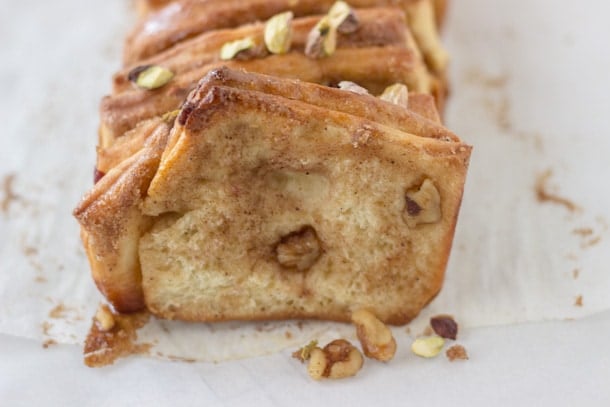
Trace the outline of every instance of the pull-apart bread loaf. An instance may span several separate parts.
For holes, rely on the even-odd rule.
[[[303,318],[349,321],[353,311],[365,308],[387,323],[402,324],[412,319],[440,290],[454,234],[471,148],[441,124],[439,112],[446,98],[446,55],[438,40],[439,13],[444,12],[444,0],[353,0],[347,3],[324,0],[140,0],[141,19],[126,41],[124,67],[113,76],[111,94],[102,100],[95,184],[74,210],[96,285],[117,313],[148,311],[161,318],[197,321],[256,320]]]
[[[141,125],[143,148],[111,169],[74,211],[81,223],[97,286],[120,312],[146,308],[159,317],[194,321],[251,320],[287,318],[315,318],[348,321],[353,310],[367,307],[384,321],[396,324],[408,322],[440,290],[460,204],[470,149],[444,127],[405,108],[370,96],[298,81],[222,69],[211,72],[199,83],[175,118],[169,116]]]

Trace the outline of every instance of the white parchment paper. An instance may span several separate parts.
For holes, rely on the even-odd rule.
[[[551,319],[579,318],[610,309],[610,241],[609,237],[610,201],[610,137],[610,54],[606,43],[610,33],[606,20],[610,8],[602,0],[562,3],[546,0],[508,2],[477,0],[454,1],[444,37],[453,58],[451,70],[452,93],[446,119],[449,127],[475,147],[453,250],[443,291],[411,326],[416,333],[433,313],[452,313],[465,328]],[[85,2],[60,0],[52,2],[4,2],[0,22],[0,71],[2,127],[0,149],[0,333],[46,341],[81,343],[100,298],[92,282],[71,210],[92,181],[99,98],[110,90],[110,76],[119,66],[123,37],[135,19],[130,1]],[[165,355],[211,360],[253,356],[301,344],[313,337],[353,336],[353,329],[343,324],[282,322],[262,324],[190,324],[154,321],[141,331],[141,340],[157,343],[155,350]],[[554,202],[538,202],[535,187],[542,174],[548,174],[543,189],[575,203],[575,211]]]

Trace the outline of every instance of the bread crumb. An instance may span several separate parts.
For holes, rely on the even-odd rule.
[[[119,358],[131,355],[140,354],[148,354],[153,345],[148,343],[140,344],[136,343],[137,337],[137,330],[142,327],[148,322],[150,315],[144,312],[125,315],[121,314],[114,314],[115,326],[107,332],[101,331],[94,317],[88,334],[85,342],[84,353],[84,360],[86,365],[90,367],[100,367],[114,363]]]
[[[426,326],[424,330],[420,335],[421,336],[429,336],[433,335],[434,332],[431,326]]]
[[[54,340],[52,339],[48,339],[43,342],[42,347],[45,349],[49,348],[49,347],[57,344],[58,343]]]
[[[575,269],[572,271],[572,275],[575,280],[578,279],[578,278],[580,274],[580,270],[579,269]]]
[[[509,81],[509,77],[507,73],[496,75],[491,75],[483,72],[477,68],[473,68],[466,72],[466,80],[470,83],[474,83],[491,90],[494,89],[501,89],[505,88]]]
[[[601,242],[602,239],[601,236],[596,236],[585,242],[581,243],[581,247],[582,249],[586,249],[594,246]]]
[[[67,308],[65,307],[63,303],[60,302],[60,303],[53,308],[49,313],[49,317],[53,319],[62,319],[66,317]]]
[[[2,187],[3,192],[4,192],[2,200],[0,202],[0,209],[2,213],[7,213],[12,203],[20,199],[20,196],[14,193],[14,189],[13,188],[16,175],[15,173],[11,173],[4,176]]]
[[[450,362],[452,362],[458,360],[468,360],[469,358],[466,349],[461,345],[457,344],[452,346],[446,351],[446,355]]]
[[[583,297],[584,296],[580,295],[576,297],[574,304],[574,306],[578,307],[582,307],[584,305],[583,302]]]
[[[593,233],[594,233],[592,228],[577,228],[572,231],[573,234],[583,237],[587,237],[593,235]]]
[[[549,169],[544,172],[538,176],[535,185],[535,189],[537,200],[542,203],[548,202],[553,203],[564,206],[566,208],[571,212],[579,210],[578,206],[570,200],[550,192],[549,189],[548,182],[553,173],[551,169]]]

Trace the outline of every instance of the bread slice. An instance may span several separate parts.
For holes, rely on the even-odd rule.
[[[414,51],[402,46],[374,47],[339,49],[330,57],[317,60],[311,59],[298,51],[283,55],[272,55],[265,58],[246,60],[217,61],[203,66],[195,70],[176,77],[164,87],[153,91],[136,89],[118,94],[105,97],[102,101],[100,109],[101,120],[99,145],[103,147],[110,145],[119,137],[136,126],[139,122],[179,108],[190,91],[196,87],[198,80],[211,70],[223,66],[281,77],[290,78],[321,84],[335,84],[345,80],[354,82],[364,87],[374,94],[380,94],[386,87],[396,83],[404,83],[414,92],[429,92],[429,77],[423,66],[418,64]]]
[[[304,154],[298,161],[302,165],[312,157],[310,149],[330,149],[320,159],[332,158],[339,169],[348,162],[342,158],[353,159],[362,155],[366,160],[353,168],[352,178],[371,177],[365,170],[367,160],[383,161],[384,156],[375,157],[377,151],[393,150],[392,168],[415,165],[418,160],[433,163],[430,174],[439,170],[436,165],[442,163],[445,174],[438,191],[451,195],[441,205],[443,220],[436,224],[415,226],[415,229],[434,230],[438,233],[432,270],[425,295],[416,290],[418,297],[399,315],[388,311],[385,315],[388,321],[399,323],[412,317],[426,296],[430,299],[439,287],[450,245],[470,149],[449,131],[410,111],[372,97],[311,84],[222,69],[209,74],[200,84],[180,113],[180,124],[174,126],[168,142],[169,123],[160,119],[156,131],[151,132],[155,122],[141,125],[143,133],[150,134],[144,148],[134,156],[117,165],[118,159],[109,167],[115,166],[82,201],[74,213],[81,224],[96,283],[118,311],[129,312],[144,307],[144,295],[150,309],[161,317],[195,320],[209,320],[245,318],[278,318],[278,313],[254,315],[236,314],[200,315],[186,312],[188,304],[181,304],[178,311],[168,310],[167,306],[176,303],[173,299],[164,306],[160,303],[168,293],[157,282],[170,276],[148,261],[150,247],[139,236],[156,236],[157,232],[145,234],[153,224],[155,232],[164,225],[171,229],[172,222],[181,212],[170,208],[173,204],[165,198],[172,188],[181,188],[194,175],[198,186],[204,186],[203,175],[177,169],[176,163],[198,158],[194,152],[177,154],[197,132],[200,141],[207,140],[213,129],[189,117],[201,117],[206,110],[216,125],[223,126],[242,122],[243,117],[252,116],[264,121],[271,134],[278,131],[278,124],[300,118],[301,125],[315,130],[314,139],[295,139],[287,129],[286,139],[277,145],[293,156]],[[324,178],[303,175],[300,168],[292,169],[285,167],[280,171],[249,180],[251,168],[236,169],[237,179],[247,183],[262,183],[257,190],[266,199],[272,195],[263,194],[264,188],[271,188],[275,194],[285,178],[293,177],[296,181],[287,183],[297,191],[311,189],[317,195],[316,181]],[[186,199],[190,205],[202,200],[211,200],[222,206],[225,200],[218,200],[218,191],[188,187],[194,195]],[[307,312],[285,316],[342,319],[345,315],[336,310],[327,314]],[[312,216],[305,202],[294,207],[292,217],[303,215],[301,222],[308,222]],[[327,132],[318,127],[325,123],[342,126],[334,132],[343,136],[336,140],[329,140]],[[397,186],[403,189],[405,180],[414,179],[423,185],[422,174],[411,174]],[[425,193],[402,191],[402,206],[405,206],[406,194],[421,198]],[[224,185],[238,195],[245,184]],[[266,145],[262,139],[249,146],[264,151]],[[392,269],[401,260],[388,258],[386,266]],[[251,201],[249,211],[266,210]],[[245,140],[254,141],[249,135],[249,127],[243,127]],[[246,149],[237,153],[232,158],[240,162]],[[315,235],[327,238],[326,225]],[[401,222],[413,224],[402,210]],[[161,168],[157,169],[161,150],[164,150]],[[212,171],[230,172],[229,167],[216,168]],[[430,107],[429,98],[423,98],[421,105]],[[398,145],[397,149],[385,145],[389,140]],[[142,290],[140,262],[145,276]],[[441,189],[445,182],[451,185],[446,191]],[[222,244],[231,245],[234,241],[229,238]],[[172,244],[180,246],[182,242],[177,238]],[[329,196],[329,202],[338,202],[334,196]],[[156,182],[149,188],[154,173]],[[408,135],[389,126],[412,133]],[[207,157],[201,164],[212,163]],[[158,256],[152,256],[150,261],[158,261]],[[177,192],[174,198],[185,199]],[[405,150],[405,145],[418,151]],[[407,239],[405,247],[413,247]],[[361,206],[351,211],[367,209]],[[377,174],[385,179],[385,172]],[[198,248],[191,255],[198,256]],[[344,139],[349,132],[351,139]],[[411,202],[411,209],[418,207]],[[308,124],[303,124],[306,115]]]
[[[264,22],[258,22],[238,27],[207,31],[172,47],[151,57],[126,66],[114,75],[113,82],[113,93],[118,93],[132,88],[129,78],[130,71],[138,66],[155,65],[160,65],[178,75],[193,71],[205,65],[219,60],[220,50],[225,43],[246,38],[251,38],[255,44],[264,44]],[[348,34],[342,33],[337,33],[337,48],[358,48],[380,46],[404,46],[418,52],[418,48],[407,26],[406,18],[402,10],[395,7],[379,7],[353,10],[359,23],[356,31]],[[292,32],[290,49],[297,52],[304,53],[308,35],[322,17],[317,15],[293,19],[291,24]],[[419,61],[423,67],[423,58],[418,55]]]
[[[184,41],[204,32],[230,27],[235,27],[257,21],[264,21],[276,14],[291,9],[297,17],[326,13],[336,0],[177,0],[140,21],[126,39],[123,58],[125,65],[130,65],[159,53],[180,42]],[[364,8],[390,6],[398,6],[409,15],[425,18],[427,21],[419,21],[415,35],[417,40],[423,40],[428,44],[434,44],[434,47],[439,47],[434,2],[438,0],[350,0],[346,3],[355,8]],[[411,8],[420,8],[421,2],[426,3],[424,13],[417,9],[413,14]],[[440,52],[436,49],[425,46],[425,52]]]
[[[396,106],[389,106],[369,105],[368,109],[376,109],[369,114],[378,121],[385,123],[397,123],[397,127],[408,127],[411,125],[425,126],[420,131],[430,137],[457,139],[453,134],[443,127],[431,125],[427,122],[414,117],[409,111],[440,125],[440,119],[433,95],[411,93],[409,97],[409,110]],[[135,128],[116,140],[107,147],[97,147],[97,173],[104,175],[119,164],[139,151],[151,135],[154,135],[160,119],[156,117],[139,123]],[[259,90],[291,98],[298,98],[307,97],[307,93],[303,94],[302,87],[308,87],[307,83],[296,81],[279,81],[273,77],[268,77],[264,83],[260,81],[258,76],[249,74],[243,71],[234,71],[224,67],[211,71],[208,75],[207,81],[221,81],[226,86],[231,85],[242,89]],[[348,112],[355,108],[361,108],[366,105],[355,106],[347,104],[342,94],[325,87],[316,87],[315,92],[318,96],[316,102],[321,107],[336,108],[339,104]],[[368,113],[358,111],[353,113],[357,115]]]
[[[460,142],[417,136],[361,117],[262,92],[205,85],[191,95],[180,116],[143,205],[144,213],[153,219],[153,227],[140,240],[143,291],[148,310],[161,317],[195,321],[218,321],[236,319],[316,318],[348,321],[353,310],[368,307],[385,322],[397,324],[408,322],[440,289],[453,235],[470,149]]]

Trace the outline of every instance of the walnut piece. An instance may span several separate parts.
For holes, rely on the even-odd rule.
[[[396,342],[392,334],[391,330],[372,313],[370,311],[362,309],[357,311],[352,314],[352,321],[356,326],[358,339],[359,339],[364,353],[367,357],[386,362],[392,359],[396,352]]]
[[[405,196],[406,204],[406,209],[403,214],[403,218],[411,228],[421,224],[431,224],[441,221],[441,199],[440,194],[434,184],[430,179],[426,179],[419,188],[408,190]]]
[[[350,377],[356,375],[363,365],[364,361],[363,357],[359,350],[346,340],[341,339],[330,342],[322,350],[318,347],[312,349],[309,361],[308,370],[309,375],[315,380],[319,380],[323,378],[338,379]]]
[[[452,317],[448,315],[438,315],[430,319],[430,324],[435,333],[439,336],[448,339],[456,340],[458,331],[458,325]]]
[[[307,271],[318,259],[322,252],[320,242],[314,229],[310,226],[306,226],[300,230],[289,234],[283,237],[275,249],[277,261],[284,267],[301,271]]]

